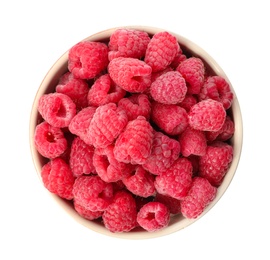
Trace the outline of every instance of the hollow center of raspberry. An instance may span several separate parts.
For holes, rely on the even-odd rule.
[[[46,135],[46,140],[51,143],[53,143],[55,140],[54,136],[51,132],[47,132]]]
[[[62,118],[66,117],[66,109],[62,104],[59,108],[59,110],[57,112],[57,117],[64,117]]]
[[[146,215],[146,219],[150,221],[154,219],[155,219],[155,213],[153,212],[148,212],[147,217]]]

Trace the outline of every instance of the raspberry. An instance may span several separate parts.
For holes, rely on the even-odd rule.
[[[225,109],[226,110],[231,107],[231,106],[233,99],[233,92],[231,91],[229,83],[222,77],[220,76],[209,76],[206,80],[204,84],[201,89],[201,91],[199,94],[199,99],[202,100],[208,99],[208,98],[216,100],[222,103]]]
[[[115,195],[112,203],[111,203],[103,214],[102,218],[104,223],[105,227],[112,232],[127,232],[131,230],[136,227],[137,224],[136,219],[137,216],[136,205],[135,199],[133,198],[131,194],[125,191],[118,191]]]
[[[169,196],[164,195],[157,193],[156,192],[155,201],[162,203],[167,206],[171,214],[176,214],[181,213],[181,201],[177,199],[173,198]]]
[[[93,163],[97,173],[100,177],[100,178],[106,182],[116,182],[122,179],[130,174],[132,169],[130,165],[125,163],[119,162],[115,159],[113,152],[114,146],[110,145],[105,148],[101,148],[95,149],[95,151],[93,159]]]
[[[192,182],[192,165],[187,158],[178,158],[174,163],[167,171],[157,176],[156,175],[155,183],[155,187],[158,193],[165,195],[170,196],[176,199],[181,199],[186,196]]]
[[[180,145],[178,141],[167,136],[160,132],[155,132],[153,141],[151,154],[143,165],[144,168],[153,174],[158,175],[167,170],[174,162],[179,156],[180,152]]]
[[[120,134],[115,143],[114,154],[116,159],[121,162],[136,164],[144,164],[151,153],[151,149],[154,135],[153,129],[149,122],[143,117],[139,115],[136,120],[129,121],[124,131]]]
[[[61,76],[61,77],[57,86],[56,87],[56,92],[59,93],[65,94],[71,98],[76,105],[77,109],[80,110],[88,105],[87,97],[89,89],[87,82],[81,79],[79,79],[75,78],[73,74],[69,72],[68,72]]]
[[[69,200],[73,199],[72,188],[73,188],[74,180],[75,180],[73,175],[68,165],[63,159],[59,158],[55,158],[50,161],[43,166],[41,170],[41,175],[44,185],[50,192],[55,194],[62,198]]]
[[[109,60],[111,60],[118,57],[125,57],[138,58],[138,59],[142,58],[145,54],[146,49],[150,40],[149,36],[146,32],[137,30],[129,29],[117,29],[111,36],[108,44],[109,48],[109,55],[108,53]]]
[[[211,185],[207,179],[199,177],[195,177],[192,182],[192,184],[187,196],[181,201],[181,211],[184,217],[188,218],[189,219],[194,219],[201,215],[205,208],[209,205],[211,201],[213,201],[216,195],[217,189]]]
[[[226,118],[226,112],[223,106],[220,102],[210,99],[206,99],[206,100],[201,101],[196,104],[192,107],[191,108],[188,115],[189,120],[189,124],[192,128],[203,131],[216,131],[220,130],[223,125]]]
[[[93,173],[95,169],[93,165],[93,161],[94,147],[88,145],[82,140],[78,137],[76,137],[73,141],[71,147],[70,157],[69,164],[72,171],[75,176],[77,177],[84,174],[88,174]]]
[[[68,127],[69,124],[73,117],[75,116],[76,112],[76,106],[75,104],[70,97],[64,94],[60,93],[51,93],[49,94],[44,94],[44,95],[40,97],[38,104],[38,110],[41,115],[44,119],[46,121],[51,125],[55,127],[59,127],[61,128]]]
[[[136,119],[139,116],[144,116],[147,120],[150,118],[151,108],[151,104],[146,94],[132,94],[132,95],[126,98],[122,98],[119,102],[118,105],[118,107],[123,108],[126,112],[129,121]]]
[[[200,58],[192,57],[190,57],[179,64],[179,66],[175,69],[180,72],[185,79],[187,84],[188,89],[187,92],[189,94],[199,94],[202,86],[204,82],[204,78],[205,70],[204,64]]]
[[[175,71],[170,71],[160,76],[151,84],[150,91],[151,95],[155,101],[166,104],[176,104],[181,102],[184,100],[187,90],[187,88],[185,80],[179,72]]]
[[[100,76],[91,87],[88,93],[87,100],[88,98],[88,104],[91,106],[98,106],[103,105],[109,103],[116,103],[124,97],[126,93],[126,91],[119,87],[120,86],[115,85],[108,74],[107,74]]]
[[[103,211],[92,211],[85,208],[79,204],[78,205],[77,201],[74,201],[74,208],[78,213],[81,216],[86,219],[91,220],[97,219],[101,217],[103,213]]]
[[[133,58],[126,58],[120,57],[114,59],[109,63],[108,67],[108,71],[110,76],[115,83],[117,85],[123,88],[124,90],[135,93],[143,92],[145,90],[150,86],[151,82],[151,74],[152,70],[150,66],[145,63],[144,61]]]
[[[53,127],[46,122],[45,121],[36,126],[34,136],[34,140],[35,146],[38,152],[43,156],[47,158],[55,158],[59,156],[64,153],[67,148],[67,141],[61,129],[56,127]]]
[[[152,67],[153,72],[164,70],[166,67],[170,65],[178,53],[180,47],[178,43],[177,38],[168,32],[159,32],[154,35],[151,39],[146,50],[145,59],[144,59],[146,63]]]
[[[194,95],[188,94],[187,94],[184,99],[180,104],[179,102],[179,106],[180,106],[186,110],[188,112],[190,111],[191,107],[197,103],[198,102],[196,97]]]
[[[104,211],[108,207],[112,200],[113,196],[113,188],[111,183],[107,183],[103,181],[100,177],[96,175],[92,176],[83,176],[78,177],[75,181],[73,186],[73,190],[74,200],[83,207],[88,210],[95,211]]]
[[[181,147],[181,152],[183,156],[187,157],[191,155],[195,155],[202,156],[206,153],[207,143],[206,137],[204,132],[199,130],[193,129],[189,127],[187,127],[185,131],[180,136],[179,140]]]
[[[137,221],[140,226],[146,230],[150,232],[153,232],[159,230],[168,226],[170,218],[170,213],[167,207],[163,204],[159,202],[149,202],[142,207],[138,213],[137,217]]]
[[[176,135],[180,134],[185,130],[188,125],[188,115],[185,109],[177,105],[171,104],[172,105],[162,104],[157,102],[153,102],[152,105],[152,109],[151,118],[156,125],[162,130],[166,133],[170,135]]]
[[[155,191],[154,182],[154,176],[144,169],[142,166],[138,165],[128,177],[123,178],[123,182],[128,190],[134,194],[141,197],[145,197],[145,198],[153,195]]]
[[[93,144],[97,148],[104,148],[109,145],[113,143],[114,141],[122,131],[126,125],[128,121],[127,115],[123,109],[117,107],[116,103],[109,103],[104,105],[97,108],[95,113],[90,123],[88,132],[89,142]]]
[[[152,75],[151,79],[152,83],[159,77],[164,74],[168,72],[170,72],[174,70],[170,67],[168,67],[166,68],[165,69],[161,71],[153,72]]]
[[[95,77],[103,70],[107,67],[108,63],[108,48],[106,44],[98,42],[83,41],[78,43],[71,48],[69,52],[68,63],[68,68],[71,73],[77,78],[82,79],[91,79]]]
[[[187,59],[186,55],[182,52],[181,48],[180,48],[174,59],[170,65],[174,70],[178,67],[180,63]]]
[[[214,141],[211,145],[208,145],[206,152],[206,154],[199,159],[199,176],[206,178],[213,186],[219,186],[228,170],[233,157],[233,147],[230,145],[226,143],[218,141]]]

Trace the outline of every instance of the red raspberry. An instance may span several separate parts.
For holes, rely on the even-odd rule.
[[[168,226],[170,219],[170,213],[167,207],[163,204],[159,202],[149,202],[142,207],[138,213],[137,217],[137,221],[140,226],[146,230],[150,232],[153,232],[159,230]]]
[[[223,106],[220,102],[210,99],[206,99],[206,100],[201,101],[196,104],[192,107],[191,108],[188,115],[189,120],[189,124],[192,128],[203,131],[216,131],[220,130],[224,123],[226,118],[226,112]]]
[[[62,198],[69,200],[73,199],[73,197],[72,190],[75,178],[74,177],[68,165],[63,159],[59,158],[55,158],[50,161],[43,166],[41,170],[41,175],[44,185],[50,192],[55,194]]]
[[[162,130],[166,133],[170,135],[176,135],[180,134],[185,130],[188,125],[188,115],[185,109],[177,105],[171,104],[172,105],[162,104],[157,102],[153,102],[152,105],[152,109],[151,118],[156,125]]]
[[[146,32],[138,30],[130,29],[117,29],[116,31],[111,34],[110,40],[108,44],[109,48],[109,55],[108,53],[109,60],[111,60],[118,57],[125,57],[138,58],[138,59],[142,58],[145,54],[146,49],[150,40],[149,36]]]
[[[56,87],[56,92],[59,93],[65,94],[71,98],[76,105],[77,109],[80,110],[88,105],[87,96],[89,89],[87,82],[81,79],[79,79],[75,78],[73,74],[69,72],[68,72],[61,76],[61,77],[57,86]]]
[[[35,130],[34,137],[35,146],[38,152],[43,156],[47,158],[54,158],[58,157],[66,151],[67,147],[67,141],[61,129],[56,127],[53,127],[46,122],[45,121],[36,126]]]
[[[158,175],[167,170],[174,162],[179,156],[180,152],[180,145],[178,141],[167,136],[160,132],[155,132],[153,141],[151,154],[143,165],[144,168],[153,174]]]
[[[78,177],[75,181],[73,186],[73,190],[74,200],[83,207],[88,210],[95,211],[104,211],[108,207],[112,200],[113,194],[113,188],[111,183],[107,183],[103,181],[100,177],[96,175],[86,176],[83,175]]]
[[[216,100],[222,103],[225,109],[226,110],[231,107],[232,102],[234,96],[232,91],[231,91],[229,83],[222,77],[220,76],[209,76],[202,87],[199,95],[199,99],[202,100],[208,99],[208,98]]]
[[[130,193],[129,193],[125,191],[118,191],[115,195],[113,201],[108,207],[102,216],[105,227],[112,232],[127,232],[131,230],[137,226],[136,217],[137,217],[136,204],[135,200]]]
[[[180,48],[174,59],[170,65],[174,70],[178,67],[180,63],[187,59],[186,55],[184,54],[183,53],[181,49],[182,48]]]
[[[127,189],[134,194],[141,197],[145,197],[145,198],[153,195],[155,191],[154,182],[154,176],[144,169],[142,166],[139,165],[135,167],[135,168],[130,175],[126,177],[122,180]]]
[[[126,58],[121,57],[113,59],[108,66],[108,71],[110,76],[115,83],[117,85],[123,88],[124,90],[135,93],[143,92],[145,90],[150,86],[151,82],[151,74],[152,70],[151,67],[141,60],[133,58]]]
[[[181,201],[177,199],[162,194],[156,193],[155,200],[156,201],[164,204],[169,210],[171,214],[176,214],[181,213]]]
[[[187,90],[187,88],[185,80],[179,72],[175,71],[170,71],[160,76],[151,84],[150,91],[151,95],[155,101],[166,104],[176,104],[181,102],[184,100]]]
[[[119,109],[115,103],[109,103],[104,105],[97,108],[95,113],[90,123],[88,132],[89,142],[93,144],[97,148],[104,148],[109,145],[112,144],[125,127],[128,122],[127,116],[124,110],[120,108]]]
[[[181,211],[184,217],[191,219],[194,219],[201,215],[204,210],[216,196],[217,188],[212,186],[211,185],[207,179],[199,177],[195,177],[192,182],[192,184],[187,196],[181,201]]]
[[[180,104],[179,102],[179,106],[180,106],[186,110],[188,112],[190,111],[191,107],[195,105],[198,102],[196,97],[194,95],[188,94],[187,94],[184,99]]]
[[[123,108],[126,112],[129,121],[136,119],[139,116],[144,116],[147,120],[150,118],[151,108],[151,104],[146,94],[132,94],[132,95],[126,98],[122,98],[119,102],[118,105],[118,107]]]
[[[64,94],[60,93],[51,93],[49,94],[44,94],[44,95],[40,97],[38,104],[38,110],[41,115],[44,119],[46,121],[51,125],[55,127],[59,127],[61,128],[68,127],[69,124],[73,117],[75,116],[76,112],[76,106],[75,104],[70,97]]]
[[[181,199],[186,196],[192,182],[192,165],[188,159],[184,158],[178,158],[174,163],[167,171],[157,176],[156,175],[155,183],[155,187],[158,193],[165,195],[170,196],[176,199]]]
[[[129,121],[124,131],[120,134],[115,143],[114,154],[116,159],[121,162],[136,164],[141,164],[145,163],[147,159],[150,155],[153,141],[154,134],[153,129],[149,122],[143,117],[139,116],[136,120]]]
[[[88,104],[91,106],[98,106],[103,105],[109,103],[116,103],[124,97],[126,93],[127,92],[120,87],[114,84],[114,82],[113,82],[108,74],[104,75],[100,76],[91,87],[88,93],[87,100],[88,98]]]
[[[70,157],[69,164],[72,171],[75,176],[77,177],[84,174],[89,174],[93,172],[94,172],[95,168],[94,169],[93,163],[94,147],[88,145],[82,140],[78,137],[76,137],[73,141],[71,147]]]
[[[205,69],[203,61],[199,58],[194,57],[190,57],[179,64],[179,66],[175,69],[180,72],[185,79],[187,84],[188,89],[187,92],[189,94],[199,94],[202,86],[204,82],[204,79]]]
[[[228,170],[233,157],[233,147],[230,145],[226,143],[218,141],[217,141],[207,146],[206,154],[199,159],[199,176],[206,178],[213,186],[219,186]]]
[[[81,216],[86,219],[91,220],[97,219],[101,217],[103,213],[103,211],[92,211],[85,208],[79,204],[78,205],[77,201],[74,201],[74,208],[78,213]]]
[[[71,73],[77,78],[84,79],[91,79],[95,77],[103,70],[107,67],[108,63],[108,48],[106,44],[98,42],[83,41],[78,43],[71,48],[69,52],[68,63],[68,68]]]
[[[152,67],[153,72],[164,70],[166,67],[170,65],[178,53],[180,47],[178,43],[177,38],[168,32],[159,32],[154,35],[151,39],[146,50],[145,59],[144,59],[146,63]]]
[[[174,70],[170,67],[168,67],[166,68],[165,69],[161,71],[153,72],[152,75],[151,79],[152,83],[159,77],[164,74],[168,72],[170,72]]]
[[[93,163],[97,173],[100,177],[100,178],[106,182],[116,182],[122,179],[130,174],[132,169],[131,170],[131,165],[120,162],[118,162],[115,158],[113,153],[114,145],[110,145],[105,148],[101,148],[95,149],[95,151],[93,159]]]

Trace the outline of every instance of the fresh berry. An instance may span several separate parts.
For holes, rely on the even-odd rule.
[[[166,104],[176,104],[181,102],[184,100],[187,90],[187,88],[185,80],[179,72],[175,71],[171,71],[164,74],[163,74],[159,77],[151,84],[150,91],[151,95],[155,101]]]
[[[67,141],[61,129],[56,127],[53,127],[46,122],[44,120],[43,122],[36,126],[35,130],[34,137],[35,146],[38,152],[43,156],[47,158],[54,158],[58,157],[66,151],[67,147]]]
[[[218,141],[212,143],[212,144],[207,146],[206,154],[204,156],[200,157],[199,164],[199,176],[206,178],[211,184],[215,186],[219,186],[228,170],[233,157],[233,147],[230,145],[226,143]]]
[[[69,200],[73,199],[73,195],[72,191],[75,178],[74,177],[68,165],[63,159],[59,158],[55,158],[50,161],[43,166],[41,170],[41,175],[44,185],[50,192],[55,194],[62,198]]]
[[[192,165],[187,158],[178,158],[174,163],[167,171],[157,176],[156,177],[155,182],[155,186],[158,193],[165,195],[170,196],[176,199],[181,199],[186,196],[192,182]]]
[[[144,168],[153,174],[158,175],[167,170],[174,162],[179,156],[180,154],[180,145],[178,141],[169,137],[166,135],[160,132],[155,132],[153,141],[151,154],[143,165]]]
[[[159,77],[164,74],[168,72],[170,72],[174,70],[170,67],[166,67],[165,69],[161,71],[153,72],[152,73],[151,79],[152,83]]]
[[[137,221],[140,226],[146,230],[150,232],[153,232],[159,230],[168,226],[170,218],[170,212],[168,208],[163,204],[159,202],[149,202],[142,207],[138,213],[137,217]]]
[[[188,115],[189,120],[189,124],[192,128],[203,131],[216,131],[220,130],[224,123],[226,118],[226,112],[223,106],[220,102],[210,99],[206,99],[197,103],[192,107],[191,108]]]
[[[76,200],[74,202],[74,208],[77,212],[79,215],[88,220],[92,220],[97,219],[101,217],[103,213],[103,211],[92,211],[88,209],[87,209],[79,204],[78,204]]]
[[[95,77],[107,67],[108,63],[108,48],[106,44],[98,42],[83,41],[78,43],[71,48],[69,52],[68,59],[68,68],[71,73],[77,78],[84,79],[91,79]]]
[[[135,164],[141,164],[145,163],[147,159],[150,155],[153,141],[154,134],[154,130],[150,124],[144,117],[140,116],[135,119],[136,120],[129,121],[124,131],[120,134],[115,143],[114,154],[116,159],[121,162]]]
[[[172,105],[163,104],[156,102],[152,102],[151,118],[156,125],[162,130],[166,133],[170,135],[176,135],[180,134],[185,130],[188,125],[188,115],[185,109],[177,105],[171,104]]]
[[[118,57],[127,57],[136,58],[140,59],[140,58],[144,57],[149,41],[150,43],[150,38],[148,34],[146,32],[138,30],[130,29],[118,29],[110,35],[110,40],[108,44],[109,48],[109,55],[108,53],[109,60],[111,60]]]
[[[135,200],[131,194],[125,191],[118,191],[115,195],[112,203],[111,203],[103,214],[102,218],[105,226],[107,229],[114,233],[116,232],[120,233],[121,232],[127,232],[135,228],[137,225],[136,216],[137,218],[136,204]]]
[[[177,38],[168,32],[161,32],[154,34],[154,35],[151,39],[146,50],[145,58],[145,62],[152,67],[153,72],[164,70],[166,67],[170,65],[178,53],[180,48],[178,43]]]
[[[41,115],[44,119],[46,121],[51,125],[55,127],[59,127],[61,128],[68,127],[69,124],[73,117],[75,116],[76,112],[76,106],[75,104],[70,97],[64,94],[60,93],[48,93],[50,94],[45,94],[40,97],[38,104],[38,110]]]
[[[181,213],[181,201],[177,199],[162,194],[156,193],[155,200],[156,201],[162,203],[167,206],[171,214],[176,214]]]
[[[184,99],[180,104],[179,102],[179,106],[180,106],[186,110],[188,112],[190,111],[191,107],[197,103],[198,102],[196,97],[195,95],[187,94]]]
[[[114,84],[114,82],[113,82],[108,74],[107,74],[100,76],[94,83],[91,87],[88,93],[87,97],[89,106],[98,106],[103,105],[109,103],[116,103],[124,97],[126,93],[126,91],[120,87]]]
[[[115,84],[119,86],[125,90],[133,93],[137,93],[142,92],[150,86],[151,82],[151,74],[152,70],[151,67],[141,60],[133,58],[126,58],[121,57],[113,59],[108,66],[108,71],[110,76],[115,83]]]
[[[181,211],[184,217],[188,218],[189,219],[194,219],[201,215],[205,208],[213,201],[216,196],[217,188],[213,187],[209,182],[207,179],[199,177],[195,177],[192,182],[192,184],[187,196],[181,201]]]

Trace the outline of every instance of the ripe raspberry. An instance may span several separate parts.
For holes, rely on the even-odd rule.
[[[78,177],[75,181],[73,186],[73,190],[74,200],[83,207],[88,210],[95,211],[104,211],[108,207],[112,200],[113,196],[113,188],[111,183],[107,183],[102,180],[99,176],[95,175],[85,176],[84,175]]]
[[[204,210],[216,196],[217,188],[212,186],[211,185],[207,179],[199,177],[195,177],[192,182],[192,184],[187,196],[181,201],[181,211],[184,217],[188,218],[189,219],[194,219],[201,215]]]
[[[83,41],[78,43],[71,48],[69,52],[68,63],[68,68],[71,73],[77,78],[82,79],[91,79],[95,77],[103,70],[107,67],[108,63],[108,48],[106,44],[98,42]]]
[[[142,166],[139,165],[135,167],[135,168],[130,175],[126,177],[122,180],[127,189],[134,194],[141,197],[145,197],[145,198],[153,195],[155,191],[154,182],[154,176],[144,169]]]
[[[137,224],[136,219],[137,216],[136,205],[135,199],[133,198],[131,194],[125,191],[118,191],[115,195],[112,203],[111,203],[103,214],[102,218],[104,223],[105,227],[112,232],[127,232],[131,230],[136,227]]]
[[[178,53],[180,47],[178,43],[177,38],[168,32],[159,32],[154,35],[151,39],[146,50],[145,59],[144,59],[146,63],[152,67],[153,72],[164,70],[166,67],[170,65]]]
[[[167,136],[160,132],[155,132],[152,146],[152,150],[150,155],[142,166],[147,170],[153,174],[158,175],[167,170],[174,162],[179,156],[180,152],[180,145],[178,141]]]
[[[68,127],[69,124],[73,117],[75,116],[76,112],[76,106],[75,104],[70,97],[64,94],[60,93],[50,93],[48,94],[44,94],[44,95],[40,97],[38,104],[38,110],[41,115],[44,119],[46,121],[51,125],[55,127],[59,127],[61,128]]]
[[[77,109],[80,110],[88,105],[87,96],[89,89],[87,82],[81,79],[79,79],[75,78],[73,74],[69,72],[68,72],[61,76],[61,77],[57,86],[56,87],[56,92],[59,93],[65,94],[71,98],[76,105]]]
[[[43,166],[41,170],[41,175],[44,185],[50,192],[55,194],[62,198],[69,200],[73,199],[73,197],[72,190],[75,178],[74,177],[68,165],[63,159],[59,158],[55,158],[50,161]]]
[[[170,67],[166,67],[165,69],[161,71],[153,72],[152,75],[151,79],[152,83],[159,77],[164,74],[168,72],[170,72],[174,70]]]
[[[174,163],[167,171],[157,176],[156,175],[155,183],[155,187],[158,193],[172,197],[179,200],[185,197],[186,196],[192,182],[192,165],[187,158],[178,158]]]
[[[168,226],[170,218],[170,213],[167,207],[163,204],[159,202],[149,202],[142,207],[138,213],[137,217],[137,221],[140,226],[146,230],[150,232],[153,232],[159,230]]]
[[[124,131],[120,134],[115,143],[114,154],[116,159],[121,162],[135,164],[141,164],[145,163],[147,158],[151,155],[151,149],[153,141],[154,134],[153,129],[149,122],[143,117],[139,115],[135,120],[129,121]]]
[[[114,84],[114,82],[113,82],[108,74],[107,74],[100,76],[94,83],[91,87],[88,93],[87,100],[88,98],[88,104],[91,106],[98,106],[103,105],[109,103],[116,103],[124,97],[126,93],[127,92],[120,87]]]
[[[185,130],[188,125],[188,115],[185,109],[177,105],[171,104],[172,105],[162,104],[157,102],[153,102],[152,105],[152,109],[151,118],[156,125],[162,130],[166,133],[170,135],[176,135],[180,134]]]
[[[103,213],[103,211],[92,211],[85,208],[79,204],[78,205],[77,201],[74,201],[74,208],[78,213],[81,216],[86,219],[91,220],[97,219],[101,217]]]
[[[173,198],[169,196],[164,195],[157,193],[156,192],[155,201],[156,201],[164,204],[169,210],[171,214],[176,214],[181,213],[181,201],[177,199]]]
[[[206,100],[201,101],[194,105],[190,110],[188,116],[189,120],[189,124],[192,128],[203,131],[216,131],[220,130],[224,123],[226,118],[226,112],[223,106],[220,102],[210,99],[206,99]]]
[[[73,174],[77,177],[84,174],[89,174],[95,171],[95,166],[94,168],[93,161],[94,147],[88,145],[82,140],[78,137],[76,137],[73,141],[71,147],[70,157],[69,164]]]
[[[67,141],[61,129],[56,127],[53,127],[46,122],[44,121],[35,127],[34,140],[35,146],[38,152],[43,156],[47,158],[54,158],[58,157],[62,154],[64,153],[67,148]]]
[[[180,63],[187,59],[186,55],[182,52],[181,48],[180,48],[174,59],[170,65],[174,70],[178,67]]]
[[[199,94],[202,86],[204,82],[204,79],[205,69],[203,61],[199,58],[194,57],[190,57],[179,64],[179,66],[175,69],[179,72],[180,72],[185,79],[187,84],[188,89],[187,92],[189,94]]]
[[[142,92],[150,86],[151,82],[151,74],[152,70],[151,67],[141,60],[133,58],[126,58],[121,57],[113,59],[108,66],[108,71],[110,76],[115,83],[115,84],[119,86],[125,90],[133,93],[137,93]]]
[[[185,80],[179,72],[175,71],[171,71],[161,75],[151,84],[150,91],[151,95],[155,101],[166,104],[176,104],[181,102],[184,100],[187,90],[187,88]]]
[[[146,49],[150,39],[149,35],[146,32],[138,30],[130,29],[117,29],[116,31],[111,34],[110,40],[108,44],[109,48],[109,52],[108,56],[110,61],[115,58],[120,57],[125,57],[138,58],[138,59],[142,58],[145,54]]]
[[[191,107],[195,105],[198,102],[196,97],[194,96],[196,95],[187,94],[184,99],[180,104],[179,102],[179,106],[183,108],[188,112],[190,111]]]
[[[97,108],[95,113],[90,123],[88,132],[89,142],[93,144],[97,148],[104,148],[109,145],[112,144],[125,127],[128,121],[127,115],[123,109],[117,107],[116,103],[109,103],[104,105]]]
[[[206,154],[199,159],[199,176],[206,178],[213,186],[219,186],[228,170],[233,157],[233,147],[230,145],[226,143],[218,141],[217,141],[207,146]]]
[[[226,110],[231,107],[231,106],[233,99],[233,92],[231,91],[229,83],[222,77],[220,76],[209,76],[202,87],[200,92],[199,97],[200,100],[204,100],[209,98],[221,102]]]

